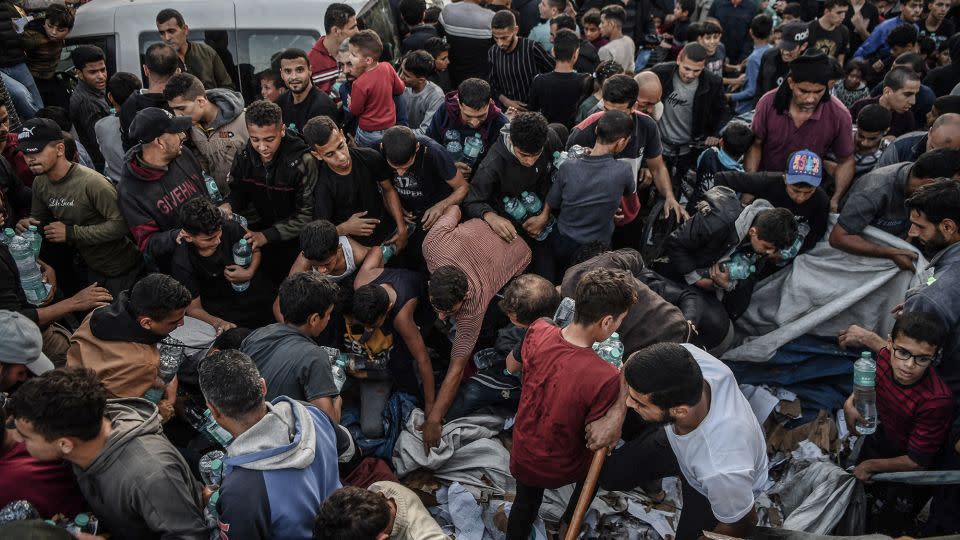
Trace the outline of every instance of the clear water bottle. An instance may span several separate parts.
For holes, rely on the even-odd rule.
[[[742,280],[747,278],[756,271],[756,267],[753,263],[752,259],[740,253],[737,253],[724,265],[729,275],[730,280],[737,281]]]
[[[15,236],[11,242],[9,249],[16,263],[20,275],[21,285],[29,303],[38,306],[47,298],[48,291],[42,280],[40,268],[35,259],[29,240],[21,236]]]
[[[564,297],[555,312],[553,319],[555,324],[561,328],[566,327],[573,319],[575,311],[575,301],[569,297]]]
[[[37,258],[40,252],[43,238],[41,234],[40,234],[36,225],[29,225],[28,229],[24,231],[23,236],[29,242],[34,258]]]
[[[158,374],[165,384],[169,384],[178,372],[184,358],[183,352],[185,347],[183,343],[177,339],[169,336],[159,346],[160,357],[158,369]]]
[[[527,212],[522,203],[516,198],[505,196],[503,199],[504,210],[512,219],[521,224],[527,216]]]
[[[854,363],[854,382],[853,386],[854,400],[854,405],[861,417],[856,427],[858,433],[862,435],[872,434],[876,431],[878,423],[875,386],[876,364],[870,352],[866,351],[861,354],[861,358]]]
[[[214,178],[210,174],[203,170],[203,176],[205,185],[211,200],[215,205],[219,205],[223,203],[224,199],[218,187]]]
[[[246,239],[241,239],[233,246],[233,259],[235,264],[244,268],[249,267],[252,262],[253,251]],[[231,286],[235,291],[240,292],[246,291],[249,287],[249,282],[237,283],[231,283]]]
[[[444,139],[444,144],[447,151],[451,158],[456,162],[462,160],[464,148],[461,142],[461,135],[456,129],[449,129],[445,132]]]
[[[485,348],[473,355],[473,363],[478,370],[483,370],[501,362],[502,358],[495,348]]]
[[[569,159],[567,151],[554,151],[552,156],[553,158],[553,165],[555,169],[559,169],[562,164]]]
[[[380,248],[382,255],[383,260],[383,264],[386,265],[389,261],[396,253],[396,247],[392,244],[382,244]]]
[[[9,246],[11,242],[16,235],[14,229],[10,228],[5,228],[1,237],[0,235],[0,243]]]
[[[208,409],[203,412],[203,430],[216,442],[225,448],[231,441],[232,443],[233,436],[213,419],[211,411]]]
[[[225,458],[225,453],[219,450],[214,450],[203,455],[199,461],[199,471],[202,479],[205,485],[218,486],[221,484],[223,477],[223,461]]]
[[[331,367],[334,382],[338,392],[342,391],[344,385],[347,379],[346,368],[347,362],[343,355],[340,355]]]
[[[795,240],[791,246],[780,251],[780,257],[782,261],[787,261],[797,256],[801,248],[810,229],[809,225],[806,223],[798,223],[798,234]]]
[[[623,363],[622,359],[624,351],[624,347],[617,332],[614,332],[608,339],[602,342],[595,343],[593,348],[601,358],[619,369]]]
[[[208,501],[207,505],[207,509],[211,516],[215,519],[219,519],[219,514],[217,508],[218,503],[220,496],[219,491],[215,491],[211,496]]]
[[[165,383],[157,376],[153,385],[144,393],[143,398],[157,405],[162,399],[166,391]]]
[[[587,149],[579,145],[572,145],[566,152],[566,159],[580,159],[587,155],[588,155]]]
[[[248,227],[248,223],[247,219],[243,216],[235,212],[231,212],[228,217],[226,210],[220,208],[221,213],[224,217],[224,219],[228,219],[233,221],[237,223],[246,230]]]
[[[0,525],[15,521],[37,519],[40,517],[38,512],[30,502],[25,500],[16,500],[3,507],[0,511]]]
[[[472,167],[477,163],[479,156],[483,148],[482,138],[478,132],[471,137],[467,138],[463,146],[463,155],[462,162]]]
[[[530,216],[538,215],[543,209],[543,203],[535,193],[525,191],[521,193],[521,203]],[[555,219],[552,214],[548,216],[548,220],[541,233],[535,238],[538,242],[546,239],[552,231],[555,225]]]

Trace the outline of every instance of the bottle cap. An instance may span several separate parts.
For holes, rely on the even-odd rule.
[[[610,339],[615,339],[619,340],[620,336],[619,336],[618,332],[613,332],[610,337],[612,338]]]
[[[238,244],[245,247],[247,244],[247,240],[242,238],[242,239],[239,240]]]
[[[592,347],[594,351],[598,351],[600,347],[600,343],[599,342],[595,342]]]
[[[504,196],[503,199],[503,203],[506,204],[508,203],[510,198],[508,196]]]
[[[869,351],[863,351],[860,355],[862,359],[871,360],[872,360],[872,353]]]
[[[622,356],[622,352],[618,348],[615,348],[611,349],[610,354],[613,358],[618,358]]]
[[[28,229],[33,232],[37,232],[38,231],[38,227],[35,225],[30,225],[29,224]]]
[[[559,151],[554,151],[552,155],[553,155],[554,159],[559,158],[561,154]]]
[[[75,517],[74,522],[77,526],[84,527],[89,524],[90,518],[86,513],[80,513]]]

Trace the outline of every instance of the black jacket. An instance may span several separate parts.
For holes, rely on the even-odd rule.
[[[140,142],[129,139],[127,132],[135,117],[138,112],[149,107],[156,107],[173,112],[169,109],[167,100],[163,98],[163,93],[147,93],[143,91],[139,91],[133,93],[122,105],[119,116],[121,131],[121,138],[124,152],[128,151]]]
[[[9,1],[0,1],[0,67],[8,67],[17,65],[26,61],[20,34],[16,33],[16,28],[12,20],[22,16],[21,12],[15,7],[13,2]]]
[[[691,127],[691,135],[694,140],[709,136],[714,136],[719,132],[721,120],[726,108],[726,101],[724,97],[722,81],[718,76],[704,69],[699,76],[699,83],[694,97],[693,110],[693,123]],[[677,62],[664,62],[654,66],[652,70],[660,79],[663,97],[669,96],[673,89],[673,79],[678,70]]]

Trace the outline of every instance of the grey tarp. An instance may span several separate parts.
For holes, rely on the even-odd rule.
[[[857,507],[863,500],[863,487],[853,475],[844,471],[835,464],[828,461],[813,461],[808,464],[804,461],[798,461],[793,463],[787,476],[766,493],[779,496],[785,516],[783,529],[819,534],[829,534],[840,524],[850,506],[854,504],[852,521],[861,521],[857,517],[862,515],[862,508]]]
[[[737,322],[738,337],[747,337],[740,345],[727,351],[722,358],[728,361],[764,362],[770,359],[781,346],[805,334],[834,336],[851,324],[857,324],[885,335],[893,326],[892,308],[901,303],[907,290],[920,284],[927,275],[927,263],[920,254],[915,273],[900,271],[891,260],[851,255],[831,247],[827,239],[838,216],[831,214],[829,227],[824,239],[808,252],[797,257],[789,267],[768,278],[757,286],[748,309]],[[873,227],[867,227],[862,234],[867,240],[917,252],[909,243]]]

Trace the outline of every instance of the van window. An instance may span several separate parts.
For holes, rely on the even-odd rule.
[[[197,42],[201,41],[212,47],[218,54],[231,77],[236,88],[240,88],[241,77],[238,72],[238,67],[235,61],[237,57],[236,34],[235,30],[197,29],[190,27],[189,41]],[[139,34],[139,49],[142,67],[146,50],[152,45],[161,42],[157,31],[149,31]],[[141,72],[142,81],[146,81],[145,75]]]
[[[375,0],[365,6],[365,10],[358,15],[358,26],[362,29],[370,29],[375,31],[381,39],[384,47],[383,60],[393,61],[399,59],[400,43],[396,27],[395,18],[389,0]]]

